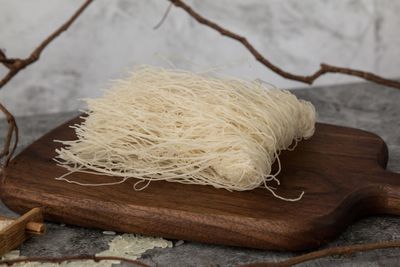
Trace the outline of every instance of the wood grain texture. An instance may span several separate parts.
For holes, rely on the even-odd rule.
[[[1,197],[4,203],[14,211],[23,212],[33,207],[43,206],[45,219],[88,227],[127,232],[212,243],[267,249],[290,250],[301,250],[317,247],[331,240],[355,219],[370,214],[384,213],[391,214],[400,214],[400,175],[385,170],[388,155],[386,145],[381,138],[371,133],[355,129],[324,124],[317,124],[316,134],[309,140],[301,142],[294,152],[282,152],[281,159],[283,170],[279,177],[281,184],[277,193],[287,197],[295,197],[304,190],[305,194],[302,200],[297,202],[286,202],[275,198],[266,190],[262,188],[244,192],[232,192],[207,186],[192,185],[164,182],[153,182],[143,191],[134,191],[132,187],[137,180],[133,179],[123,184],[103,187],[85,187],[54,180],[54,178],[65,173],[64,169],[56,166],[52,159],[55,155],[55,148],[60,145],[53,139],[71,140],[75,138],[74,133],[68,126],[80,121],[75,119],[57,128],[36,141],[13,160],[6,171],[6,176],[0,187]],[[77,173],[68,178],[85,182],[108,182],[115,178]]]
[[[27,232],[28,225],[39,225],[43,234],[45,230],[43,223],[42,225],[43,219],[42,210],[39,208],[34,208],[20,217],[15,219],[5,217],[1,217],[5,219],[10,219],[14,221],[9,225],[0,230],[0,256],[8,252],[22,244],[25,240],[29,238],[32,234],[31,232],[35,232],[28,229]]]

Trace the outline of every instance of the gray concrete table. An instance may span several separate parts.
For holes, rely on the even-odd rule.
[[[388,169],[393,171],[400,172],[400,91],[368,83],[353,84],[294,90],[295,94],[302,98],[312,101],[316,107],[319,115],[319,121],[359,128],[373,132],[379,135],[387,142],[389,149],[389,160]],[[151,250],[145,253],[140,260],[153,266],[234,266],[238,264],[263,261],[276,261],[285,259],[294,255],[294,253],[266,251],[234,247],[211,245],[192,242],[185,242],[184,244],[173,248]],[[32,256],[52,256],[96,253],[106,249],[109,241],[114,237],[104,235],[98,230],[48,223],[48,233],[42,237],[30,239],[20,247],[21,255]],[[386,240],[400,239],[400,217],[390,216],[380,216],[361,219],[352,225],[341,235],[327,246],[335,246]],[[330,257],[303,264],[303,266],[400,266],[400,249],[388,249],[355,254],[350,256]],[[49,130],[75,116],[76,112],[17,118],[20,128],[21,135],[20,150]],[[14,214],[2,205],[0,209],[0,214]],[[3,120],[0,125],[0,130],[3,135],[6,126]]]

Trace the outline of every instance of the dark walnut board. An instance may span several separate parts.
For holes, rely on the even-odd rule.
[[[169,238],[265,249],[298,250],[313,248],[328,242],[342,231],[355,219],[371,214],[400,214],[400,175],[385,170],[387,159],[387,146],[381,138],[371,133],[354,129],[318,123],[315,135],[309,140],[301,142],[294,152],[282,152],[281,159],[283,169],[279,177],[281,185],[276,193],[286,197],[296,197],[304,190],[305,196],[298,202],[287,202],[274,198],[268,190],[262,188],[244,192],[230,192],[223,189],[216,189],[210,186],[188,185],[166,182],[152,182],[144,191],[134,191],[133,186],[136,180],[132,179],[120,185],[96,187],[86,187],[53,180],[67,171],[57,166],[52,159],[55,155],[55,148],[60,144],[52,142],[54,139],[65,140],[75,139],[74,131],[67,126],[80,122],[74,119],[55,129],[32,144],[15,158],[6,170],[0,189],[3,202],[14,211],[23,213],[34,207],[43,207],[45,219],[58,222],[117,231],[138,233]],[[69,179],[85,182],[110,182],[111,177],[74,173]]]

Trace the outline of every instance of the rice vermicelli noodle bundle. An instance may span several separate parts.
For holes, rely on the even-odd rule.
[[[289,149],[299,141],[310,137],[314,134],[316,115],[315,109],[311,103],[298,99],[288,91],[268,87],[261,82],[226,78],[217,78],[185,71],[150,67],[142,67],[135,70],[128,78],[118,81],[100,98],[86,100],[88,105],[88,111],[81,124],[73,126],[78,139],[71,141],[60,141],[64,147],[57,149],[56,162],[70,171],[58,179],[80,184],[65,177],[69,174],[78,171],[120,177],[122,181],[106,183],[111,184],[119,183],[131,178],[141,179],[135,185],[135,189],[142,189],[152,181],[162,180],[190,184],[209,185],[230,190],[250,190],[263,185],[276,196],[280,198],[267,183],[271,181],[278,184],[277,173],[272,174],[272,164],[277,161],[280,150]]]

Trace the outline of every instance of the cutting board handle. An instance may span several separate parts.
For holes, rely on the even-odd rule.
[[[384,170],[377,174],[377,179],[379,179],[379,184],[376,186],[380,189],[379,191],[383,190],[384,196],[379,202],[380,204],[376,213],[380,213],[396,215],[400,215],[400,173],[396,173]]]

